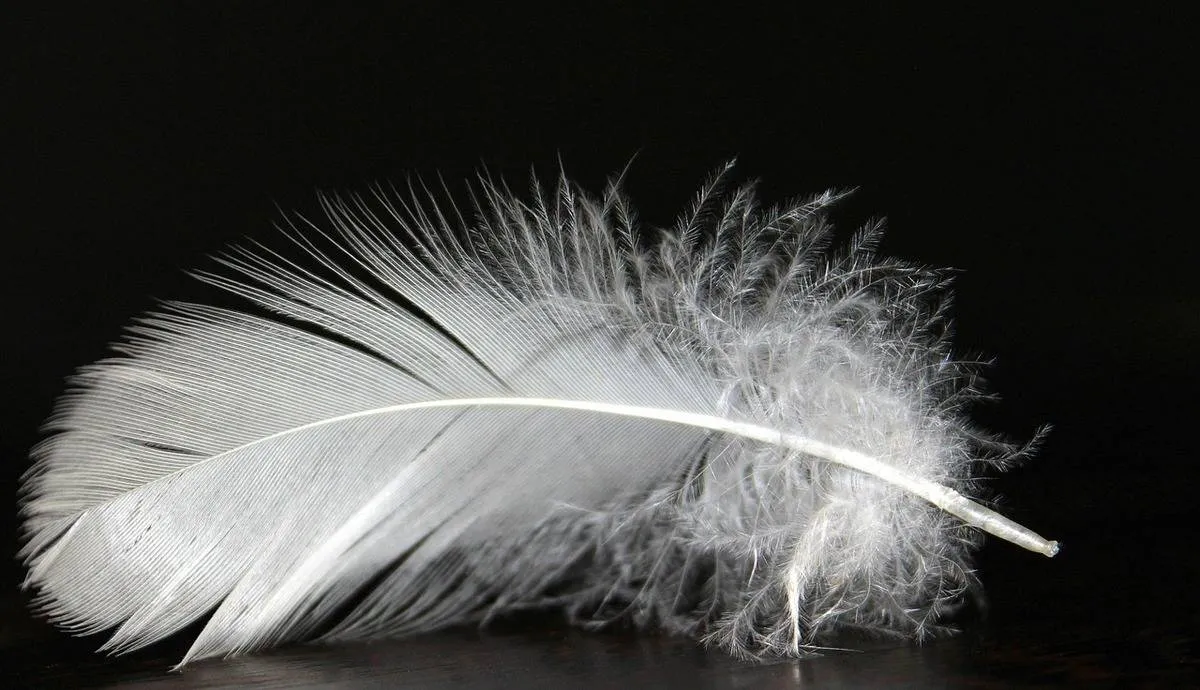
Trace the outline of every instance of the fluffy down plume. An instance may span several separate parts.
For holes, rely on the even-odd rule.
[[[970,500],[973,477],[1016,452],[972,428],[962,407],[979,394],[946,340],[944,277],[872,254],[881,226],[863,228],[840,252],[831,252],[827,212],[837,193],[768,209],[758,206],[750,186],[722,192],[723,170],[701,189],[692,207],[672,229],[644,238],[616,179],[599,199],[565,181],[523,199],[484,179],[476,189],[473,221],[419,194],[324,199],[330,244],[311,242],[316,226],[292,234],[310,259],[304,265],[260,249],[226,254],[223,272],[199,276],[262,307],[270,316],[175,302],[135,323],[113,357],[81,370],[51,419],[24,486],[27,580],[49,618],[77,634],[113,629],[106,650],[125,651],[148,645],[212,613],[184,660],[240,653],[294,639],[338,640],[405,635],[531,608],[557,608],[584,625],[622,621],[704,639],[740,655],[794,655],[844,627],[922,638],[962,601],[973,580],[969,559],[984,530],[1051,556],[1058,547]]]

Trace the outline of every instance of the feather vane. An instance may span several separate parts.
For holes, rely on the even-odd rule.
[[[593,625],[619,620],[701,638],[743,655],[795,654],[846,626],[920,637],[936,629],[974,584],[969,562],[982,530],[1050,556],[1058,546],[970,499],[977,473],[1017,452],[971,427],[962,408],[976,396],[968,368],[953,358],[946,332],[944,277],[873,255],[881,225],[866,227],[839,253],[831,253],[828,211],[838,193],[764,210],[749,186],[722,192],[728,166],[708,181],[676,227],[647,242],[616,178],[598,199],[562,180],[551,193],[536,184],[528,202],[483,179],[473,219],[395,192],[322,200],[334,234],[332,251],[294,232],[310,259],[308,268],[264,249],[234,251],[221,259],[226,271],[199,277],[256,303],[269,316],[176,302],[138,321],[113,357],[81,370],[51,420],[25,484],[27,582],[52,620],[78,634],[114,630],[105,649],[124,652],[152,643],[213,612],[182,663],[304,638],[339,640],[410,634],[530,608],[562,608],[576,622]]]

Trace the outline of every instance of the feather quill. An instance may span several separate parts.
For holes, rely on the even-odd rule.
[[[742,655],[795,655],[844,627],[923,638],[975,587],[969,560],[983,530],[1048,556],[1058,547],[973,500],[975,476],[1021,452],[972,428],[962,407],[978,395],[969,368],[951,356],[943,275],[873,255],[882,224],[864,227],[842,251],[830,251],[832,192],[770,209],[759,206],[752,185],[723,192],[728,166],[708,180],[675,227],[646,239],[616,179],[596,198],[564,179],[523,199],[482,178],[470,221],[428,193],[375,190],[371,197],[324,197],[330,247],[303,238],[328,233],[314,225],[291,233],[310,258],[306,266],[260,248],[227,253],[223,271],[198,277],[258,304],[268,315],[176,302],[136,322],[111,358],[81,370],[53,415],[24,485],[26,582],[51,620],[78,634],[113,629],[106,651],[141,648],[213,613],[180,665],[204,657],[242,653],[293,639],[343,640],[411,634],[531,608],[558,608],[583,625],[622,621],[703,639]]]

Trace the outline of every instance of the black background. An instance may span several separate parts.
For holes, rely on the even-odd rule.
[[[482,165],[521,184],[531,168],[553,176],[560,158],[569,175],[593,190],[635,156],[626,186],[646,223],[669,224],[707,174],[736,155],[738,176],[760,178],[767,201],[849,185],[860,189],[843,214],[848,225],[878,214],[891,219],[883,251],[922,263],[960,268],[956,314],[959,350],[995,357],[989,378],[1001,401],[977,410],[979,421],[1019,439],[1046,422],[1055,428],[1036,460],[996,480],[1009,514],[1065,545],[1052,561],[991,541],[979,559],[995,618],[1108,640],[1166,639],[1197,624],[1193,540],[1200,297],[1195,220],[1181,209],[1196,179],[1185,67],[1189,41],[1182,17],[1146,10],[1027,8],[991,3],[988,8],[914,14],[881,8],[821,15],[797,2],[763,8],[558,10],[423,3],[352,9],[314,2],[256,3],[252,9],[189,3],[135,3],[78,8],[5,10],[2,115],[6,182],[3,189],[4,381],[0,494],[13,496],[41,423],[72,369],[101,357],[131,318],[166,298],[201,298],[210,293],[183,274],[232,242],[251,237],[273,243],[279,207],[314,212],[314,190],[361,190],[371,182],[440,174],[453,184]],[[1196,668],[1191,639],[1150,659],[1096,662],[1112,674]],[[16,521],[0,524],[0,550],[16,551]],[[15,606],[4,611],[10,631],[35,625]],[[68,642],[42,630],[43,651]],[[14,561],[7,589],[21,576]]]

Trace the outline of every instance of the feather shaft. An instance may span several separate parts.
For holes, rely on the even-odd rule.
[[[590,401],[537,398],[507,398],[497,397],[436,400],[367,410],[287,431],[282,434],[303,432],[307,427],[359,417],[426,409],[465,407],[527,407],[575,410],[632,417],[673,423],[727,433],[769,444],[775,444],[865,473],[908,491],[971,525],[1028,550],[1052,557],[1058,553],[1059,543],[1042,537],[1032,530],[964,496],[951,488],[908,474],[871,456],[849,449],[763,426],[724,418],[672,409],[643,407]]]

